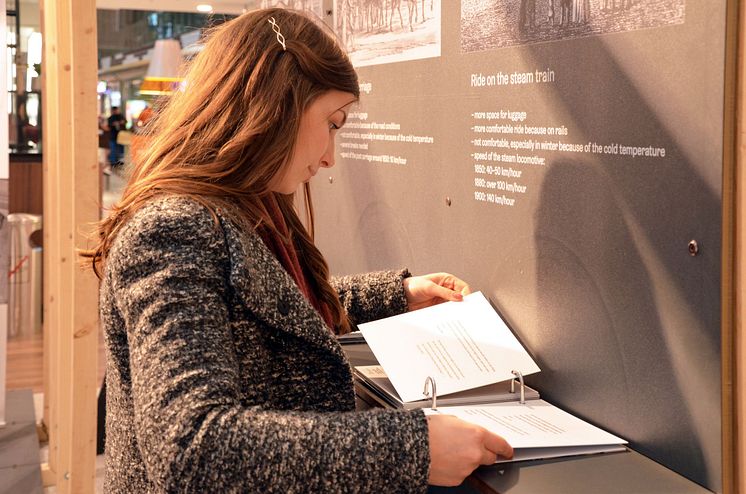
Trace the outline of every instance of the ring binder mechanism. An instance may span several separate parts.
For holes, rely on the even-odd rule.
[[[520,401],[519,399],[520,404],[526,404],[525,395],[525,386],[523,376],[521,372],[516,370],[513,370],[510,372],[516,376],[520,384]],[[510,392],[515,394],[515,379],[511,379]]]
[[[423,394],[426,397],[431,397],[431,404],[430,408],[433,410],[437,410],[437,398],[436,383],[434,379],[429,375],[425,380]]]
[[[355,385],[359,395],[364,396],[367,402],[374,402],[380,405],[402,409],[415,409],[430,408],[432,402],[431,395],[428,391],[422,392],[423,388],[418,386],[418,399],[414,401],[403,401],[380,365],[354,366],[353,372],[356,381]],[[437,383],[437,403],[438,407],[450,406],[473,405],[517,401],[515,388],[511,393],[511,383],[513,379],[506,380],[488,385],[454,393],[443,394],[441,383]],[[538,391],[525,384],[524,389],[524,399],[528,402],[540,398]],[[432,376],[433,384],[437,378]]]

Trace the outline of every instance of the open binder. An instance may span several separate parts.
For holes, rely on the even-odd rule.
[[[537,391],[525,385],[523,376],[540,370],[531,357],[483,295],[478,292],[464,298],[464,302],[451,302],[360,325],[361,332],[381,366],[358,366],[354,370],[357,391],[384,406],[405,409],[423,408],[426,414],[449,414],[479,425],[505,438],[514,447],[514,461],[618,451],[624,451],[626,441],[580,419],[541,399]]]

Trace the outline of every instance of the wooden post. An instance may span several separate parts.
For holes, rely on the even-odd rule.
[[[49,464],[45,466],[47,483],[54,483],[60,493],[93,492],[95,476],[97,357],[98,327],[98,284],[92,272],[80,268],[77,249],[88,246],[90,233],[100,214],[99,167],[97,157],[97,115],[96,106],[97,52],[96,11],[95,0],[42,0],[41,7],[44,37],[43,108],[45,121],[44,144],[44,229],[45,359],[46,363],[45,386],[49,435]]]
[[[733,176],[735,212],[734,255],[734,295],[733,325],[735,336],[735,349],[734,354],[736,399],[735,400],[736,417],[734,429],[735,445],[733,468],[735,492],[746,492],[746,360],[746,333],[746,316],[744,312],[746,308],[746,59],[746,11],[739,1],[738,10],[734,15],[738,20],[737,38],[738,36],[736,72],[736,156]]]
[[[729,461],[732,474],[734,479],[732,492],[746,492],[746,360],[746,313],[746,245],[746,59],[746,9],[738,2],[738,9],[734,11],[730,17],[736,19],[737,25],[735,32],[737,53],[735,67],[735,97],[733,104],[736,113],[735,130],[735,158],[732,176],[724,176],[724,205],[726,187],[732,187],[732,196],[734,207],[733,221],[734,233],[732,241],[733,249],[733,264],[730,270],[733,280],[731,293],[723,293],[724,298],[732,296],[733,303],[731,312],[733,321],[734,343],[733,359],[735,368],[733,388],[735,393],[734,421],[733,430],[733,455],[729,458],[724,454],[723,462]],[[725,357],[725,347],[723,351]]]

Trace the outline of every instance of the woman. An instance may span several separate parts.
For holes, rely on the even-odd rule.
[[[101,225],[99,245],[88,254],[101,280],[101,312],[107,347],[107,492],[423,492],[427,484],[458,485],[475,467],[513,453],[502,438],[452,417],[386,410],[355,412],[351,369],[333,333],[348,333],[351,321],[362,322],[445,300],[458,300],[469,288],[463,281],[444,273],[412,278],[406,271],[375,273],[330,281],[327,265],[293,209],[292,194],[321,168],[334,165],[334,137],[358,96],[357,78],[349,61],[331,37],[304,15],[274,9],[250,12],[217,28],[188,72],[185,87],[149,127],[151,143],[133,173],[120,203]]]

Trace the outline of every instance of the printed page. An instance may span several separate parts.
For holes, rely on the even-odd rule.
[[[588,446],[620,445],[628,442],[584,421],[542,400],[530,400],[523,404],[515,402],[466,407],[439,407],[437,411],[426,410],[426,413],[436,413],[456,416],[462,419],[479,425],[501,436],[516,450],[524,448],[575,448]],[[580,454],[577,450],[572,454]]]
[[[434,378],[438,396],[507,380],[513,377],[512,370],[518,370],[525,376],[539,371],[539,368],[480,291],[464,297],[463,302],[448,302],[431,307],[360,325],[360,329],[366,341],[404,402],[408,402],[423,399],[424,381],[429,376]]]

